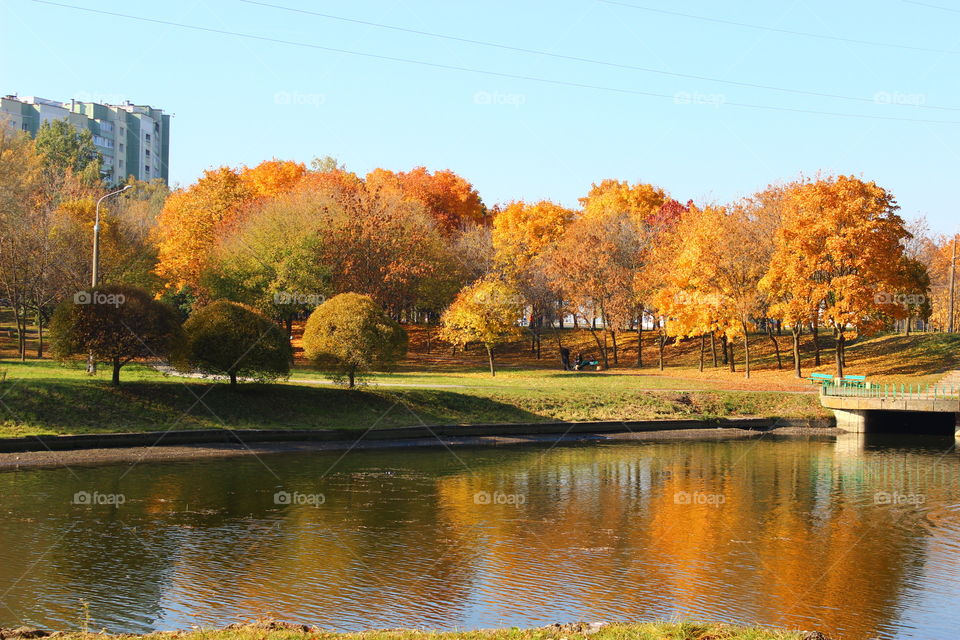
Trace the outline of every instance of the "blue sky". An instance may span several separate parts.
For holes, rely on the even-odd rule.
[[[889,0],[730,2],[649,0],[382,1],[262,0],[271,4],[408,29],[665,72],[656,73],[471,44],[230,0],[169,0],[162,3],[62,0],[62,4],[312,45],[304,47],[207,32],[21,0],[1,0],[0,9],[0,92],[60,99],[78,98],[147,103],[173,114],[171,180],[189,184],[208,166],[253,164],[272,157],[305,161],[329,153],[360,174],[379,166],[402,171],[417,165],[452,169],[473,182],[487,203],[547,198],[572,206],[596,180],[614,178],[655,183],[681,200],[724,202],[753,192],[771,182],[820,171],[857,174],[876,181],[896,194],[905,218],[925,214],[935,232],[954,232],[960,220],[955,194],[960,146],[960,3]],[[319,47],[462,68],[457,70],[324,50]],[[791,91],[764,89],[729,83],[761,84]]]

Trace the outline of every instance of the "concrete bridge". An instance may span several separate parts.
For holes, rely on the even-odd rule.
[[[838,427],[854,433],[959,434],[958,425],[960,418],[960,371],[953,371],[936,383],[923,385],[868,383],[864,386],[846,386],[827,383],[822,387],[820,398],[823,406],[832,410],[836,417]]]

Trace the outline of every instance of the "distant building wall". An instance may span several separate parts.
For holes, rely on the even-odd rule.
[[[169,156],[171,115],[147,105],[136,105],[129,102],[119,105],[113,105],[79,101],[59,102],[36,97],[7,96],[0,98],[0,118],[8,122],[13,128],[26,132],[35,137],[42,122],[66,120],[77,129],[89,131],[93,137],[94,143],[103,160],[100,173],[111,183],[122,183],[130,176],[140,180],[160,178],[166,183],[169,179]]]

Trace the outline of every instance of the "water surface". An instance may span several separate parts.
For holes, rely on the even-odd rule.
[[[752,440],[613,443],[577,446],[371,451],[28,471],[0,474],[0,627],[26,623],[56,629],[80,627],[88,611],[91,628],[125,632],[222,625],[260,615],[344,630],[378,627],[467,628],[540,625],[558,621],[699,618],[821,630],[839,638],[956,638],[960,623],[960,463],[952,438],[876,442],[842,438],[774,440],[766,437]]]

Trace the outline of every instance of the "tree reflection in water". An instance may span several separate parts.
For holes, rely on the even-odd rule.
[[[959,463],[952,441],[872,442],[861,438],[620,443],[532,448],[352,452],[334,465],[339,454],[290,455],[166,464],[29,471],[0,474],[0,605],[0,625],[31,623],[57,628],[79,627],[83,600],[89,603],[94,628],[138,632],[199,624],[212,627],[259,614],[335,628],[418,626],[446,628],[543,624],[578,619],[705,618],[817,629],[846,637],[894,636],[949,637],[960,621],[952,599],[960,590],[960,514],[957,509]],[[77,490],[125,496],[121,506],[70,504]],[[323,496],[323,504],[276,504],[277,491]]]

